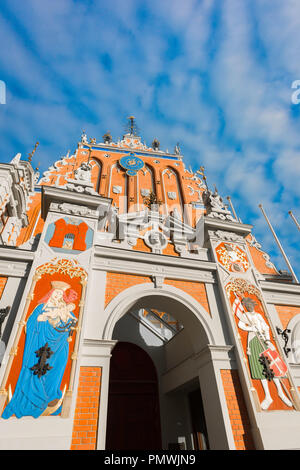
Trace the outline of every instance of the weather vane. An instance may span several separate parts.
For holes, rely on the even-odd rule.
[[[39,142],[36,142],[35,146],[31,153],[29,154],[28,161],[31,162],[32,160],[32,158],[36,150],[38,145],[39,145]]]
[[[138,135],[139,130],[137,126],[135,121],[135,117],[134,116],[130,116],[126,119],[128,119],[128,122],[125,128],[130,135]]]

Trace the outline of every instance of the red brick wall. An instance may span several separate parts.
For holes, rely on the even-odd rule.
[[[152,282],[151,278],[146,276],[140,276],[122,273],[113,273],[109,272],[107,275],[105,299],[105,306],[122,291],[132,286],[141,284],[143,283]],[[171,285],[185,292],[191,296],[201,304],[210,315],[210,310],[207,297],[205,285],[204,283],[171,279],[165,279],[164,284]]]
[[[251,255],[253,263],[258,271],[261,273],[266,274],[274,274],[274,275],[278,274],[276,270],[274,268],[266,266],[266,260],[264,257],[264,252],[248,244],[249,251]],[[246,237],[246,240],[249,241],[251,237],[250,238],[250,235]]]
[[[126,289],[132,286],[148,282],[151,282],[151,280],[149,277],[133,275],[121,273],[113,273],[109,272],[107,275],[106,285],[105,302],[105,306],[115,297],[121,292]]]
[[[138,238],[137,241],[136,245],[132,248],[137,251],[151,252],[151,251],[150,247],[147,246],[142,239]]]
[[[81,367],[79,381],[73,427],[71,450],[96,450],[98,418],[101,384],[101,367]]]
[[[29,220],[29,224],[25,227],[21,228],[20,234],[19,234],[16,245],[19,246],[23,244],[33,236],[39,233],[43,230],[44,222],[41,218],[39,214],[41,209],[41,193],[37,193],[31,197],[31,202],[29,202],[29,207],[27,211],[27,215]],[[37,221],[37,226],[36,224]]]
[[[143,203],[143,198],[137,188],[146,188],[155,191],[159,200],[168,206],[170,211],[180,206],[180,198],[184,204],[197,201],[199,197],[197,182],[185,168],[183,161],[159,160],[159,155],[147,155],[143,156],[146,172],[139,171],[139,184],[136,177],[126,177],[125,170],[121,170],[118,164],[119,159],[127,153],[113,153],[114,147],[118,150],[120,149],[113,143],[110,150],[93,149],[90,155],[93,167],[92,174],[92,181],[96,190],[103,196],[112,198],[114,203],[123,211],[123,196],[127,193],[128,212],[142,209],[136,206]],[[55,168],[48,170],[48,181],[41,183],[47,185],[57,184],[62,187],[67,182],[66,178],[74,178],[74,171],[79,168],[82,162],[87,162],[89,154],[88,149],[78,149],[76,157],[68,158],[63,158],[63,161],[56,162]],[[27,213],[29,220],[29,226],[21,230],[17,245],[22,244],[30,238],[38,216],[41,194],[36,194]],[[162,253],[173,256],[179,256],[170,243]],[[140,240],[134,249],[149,252],[149,248]],[[44,222],[40,216],[34,234],[41,232],[43,228]],[[122,194],[115,194],[112,190],[113,185],[122,186]],[[177,199],[171,200],[165,194],[169,191],[174,191]],[[105,157],[106,153],[110,153],[110,158]],[[172,170],[164,174],[162,173],[167,169]],[[194,210],[191,219],[195,217]],[[132,150],[129,146],[126,150]],[[110,185],[110,174],[112,178]],[[101,171],[99,176],[100,166]]]
[[[300,307],[298,306],[291,306],[275,305],[276,309],[278,313],[278,315],[282,324],[282,328],[285,329],[292,318],[297,315],[300,314]]]
[[[246,406],[237,370],[231,370],[221,370],[221,375],[226,399],[231,425],[236,448],[236,450],[255,450],[250,428],[250,423]]]
[[[1,299],[5,286],[7,281],[7,277],[0,277],[0,299]]]
[[[171,285],[177,288],[182,290],[191,296],[204,307],[204,308],[210,315],[210,310],[207,297],[205,283],[187,281],[170,279],[166,279],[163,283]]]

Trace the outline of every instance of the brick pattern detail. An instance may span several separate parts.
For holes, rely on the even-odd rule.
[[[106,287],[105,300],[105,306],[107,306],[109,302],[121,292],[126,289],[135,285],[153,281],[149,278],[151,277],[139,276],[121,273],[116,273],[108,272],[107,275]]]
[[[152,252],[151,248],[146,245],[143,239],[138,238],[137,241],[136,245],[133,248],[133,250],[147,252]],[[162,255],[177,256],[178,258],[179,254],[175,251],[174,245],[172,243],[168,243],[166,247],[162,250]]]
[[[251,434],[250,423],[239,378],[237,370],[231,370],[221,370],[221,374],[228,410],[236,448],[236,450],[255,450],[253,439]]]
[[[91,154],[92,170],[92,180],[95,190],[105,197],[111,197],[113,201],[120,209],[121,213],[129,211],[135,211],[143,209],[138,205],[144,203],[139,188],[146,188],[154,191],[163,204],[168,206],[169,212],[176,207],[181,211],[181,204],[190,204],[199,200],[199,191],[203,192],[203,187],[200,191],[197,181],[193,179],[193,174],[186,170],[184,162],[180,160],[176,162],[166,159],[159,159],[159,155],[152,154],[142,156],[146,167],[139,174],[139,184],[136,177],[128,177],[125,172],[118,167],[118,160],[127,153],[114,153],[114,149],[119,150],[118,144],[112,143],[109,151],[105,149],[93,149]],[[74,171],[80,167],[82,162],[87,162],[89,153],[86,149],[78,148],[73,156],[65,156],[47,171],[47,181],[43,181],[41,185],[57,185],[63,187],[69,178],[74,178]],[[29,225],[22,229],[17,241],[17,247],[25,242],[32,236],[42,232],[45,223],[40,217],[41,195],[37,192],[31,199],[27,213]],[[248,247],[255,267],[262,273],[278,274],[276,270],[267,266],[263,252],[254,247]],[[180,256],[170,243],[164,251],[163,255]],[[196,222],[196,214],[194,210],[190,210],[188,217],[188,223],[194,226]],[[149,252],[151,250],[140,240],[134,249],[141,251]],[[115,194],[112,189],[115,184],[123,189],[120,194]],[[166,194],[170,191],[174,192],[176,196],[175,200],[171,200]],[[123,143],[128,151],[133,149],[127,145]],[[201,211],[197,208],[197,219]],[[127,202],[124,205],[124,198]],[[106,158],[108,153],[110,157]]]
[[[92,170],[92,180],[95,190],[104,197],[111,197],[121,212],[133,212],[144,209],[143,200],[139,189],[145,188],[155,192],[162,203],[168,206],[170,213],[176,206],[181,212],[181,204],[191,203],[198,200],[200,191],[196,180],[192,179],[193,174],[186,171],[184,163],[180,159],[176,162],[166,159],[159,159],[159,155],[152,154],[152,148],[150,156],[145,153],[143,157],[145,164],[144,170],[138,173],[138,177],[129,177],[124,170],[120,169],[118,162],[120,158],[128,153],[119,153],[119,148],[117,144],[111,144],[110,150],[93,149],[91,154]],[[85,149],[78,148],[74,156],[64,157],[47,171],[47,181],[43,181],[41,185],[56,185],[63,187],[69,178],[74,178],[74,171],[79,168],[82,162],[87,162],[89,152]],[[40,233],[43,229],[44,223],[39,214],[41,194],[36,194],[27,212],[29,220],[29,226],[21,230],[17,245],[24,243],[33,235]],[[170,243],[162,254],[173,256],[179,256]],[[152,251],[140,240],[134,249],[147,252]],[[113,185],[119,186],[123,189],[120,194],[113,193]],[[174,201],[168,198],[167,194],[170,190],[176,194]],[[194,210],[192,211],[189,223],[195,218]],[[127,150],[132,151],[132,148],[127,146]],[[113,152],[114,146],[118,153]],[[110,157],[106,158],[108,153]]]
[[[93,148],[91,158],[94,167],[96,162],[101,166],[100,183],[99,187],[98,175],[97,168],[93,169],[92,176],[94,187],[101,195],[108,197],[112,197],[114,202],[119,206],[119,196],[112,192],[112,185],[108,184],[112,173],[112,180],[114,185],[118,185],[122,187],[122,197],[125,193],[125,186],[127,185],[127,194],[129,197],[128,205],[133,211],[137,210],[136,204],[143,204],[143,198],[137,194],[137,187],[141,188],[144,187],[156,191],[159,198],[170,207],[180,206],[180,201],[179,194],[181,194],[183,203],[197,201],[199,197],[198,193],[199,189],[197,182],[191,179],[192,174],[186,171],[183,161],[178,160],[175,165],[173,161],[169,160],[159,160],[159,155],[144,155],[143,159],[145,163],[146,174],[139,172],[139,185],[134,177],[126,177],[124,170],[120,171],[116,164],[125,153],[113,153],[114,147],[119,150],[116,144],[112,144],[110,151]],[[56,162],[55,168],[48,170],[48,181],[41,184],[56,184],[63,186],[66,182],[66,178],[74,178],[74,172],[82,163],[87,161],[88,153],[86,149],[78,149],[76,156],[67,158],[65,157],[60,161]],[[169,191],[175,191],[177,195],[174,201],[169,199],[163,194]],[[105,157],[106,153],[110,154],[110,158]],[[165,174],[162,173],[167,170],[172,170]],[[191,187],[195,190],[191,194]],[[164,183],[165,192],[162,187]],[[128,150],[133,150],[129,146]]]
[[[208,301],[205,284],[204,283],[169,279],[165,279],[164,284],[171,285],[187,293],[203,306],[207,313],[211,314]]]
[[[133,248],[134,250],[139,251],[149,252],[150,254],[151,250],[150,247],[147,246],[142,239],[138,238],[137,241],[136,245]]]
[[[175,248],[173,244],[172,243],[168,243],[168,244],[165,249],[164,249],[162,253],[165,255],[174,256],[179,256],[179,255],[175,250]]]
[[[109,272],[107,275],[105,299],[105,306],[107,306],[109,302],[121,292],[126,289],[132,286],[148,282],[152,282],[152,278],[148,277],[121,273],[113,273]],[[204,308],[210,315],[210,310],[206,290],[204,283],[169,279],[165,279],[164,283],[175,287],[185,292],[191,296],[204,307]]]
[[[282,329],[286,329],[291,319],[295,316],[299,314],[300,314],[300,307],[298,306],[291,306],[275,305],[276,309],[282,325]]]
[[[278,274],[276,270],[276,269],[267,266],[266,264],[266,260],[264,257],[264,252],[248,244],[249,251],[251,255],[253,263],[258,271],[261,273],[266,274],[274,274],[274,275]],[[250,236],[248,236],[248,239],[250,239]],[[246,236],[246,240],[248,241],[247,238]]]
[[[1,299],[5,286],[7,281],[7,277],[0,277],[0,299]]]
[[[79,381],[73,427],[71,450],[96,450],[98,415],[101,385],[101,367],[81,367]]]
[[[26,227],[21,228],[20,234],[17,239],[16,245],[19,246],[27,241],[33,236],[42,231],[44,223],[40,216],[41,204],[41,197],[40,193],[36,193],[35,195],[31,196],[31,202],[28,203],[29,206],[27,212],[29,223]],[[36,224],[41,228],[37,230],[37,229]]]

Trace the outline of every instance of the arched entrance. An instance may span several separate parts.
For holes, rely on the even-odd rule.
[[[162,449],[161,441],[160,418],[157,377],[155,367],[150,357],[143,349],[136,345],[128,342],[118,342],[112,352],[110,372],[106,449],[111,450],[141,450]]]
[[[102,407],[106,417],[106,406],[108,406],[107,428],[105,449],[139,449],[148,450],[152,448],[169,449],[226,449],[234,446],[230,429],[230,423],[220,381],[220,368],[230,368],[227,346],[217,346],[213,332],[216,321],[197,301],[181,290],[169,285],[158,288],[148,284],[143,284],[130,287],[113,298],[105,311],[106,321],[103,331],[103,340],[108,341],[116,341],[115,354],[113,348],[111,363],[113,377],[118,351],[117,345],[121,343],[130,343],[142,349],[152,359],[157,375],[158,401],[159,405],[154,409],[160,412],[161,436],[161,444],[153,443],[145,438],[143,443],[137,441],[142,439],[142,433],[136,438],[133,434],[125,447],[113,434],[125,434],[128,429],[120,419],[118,410],[131,407],[126,402],[130,397],[123,398],[123,404],[117,404],[117,382],[122,383],[117,376],[114,387],[112,379],[110,389],[102,401]],[[133,357],[131,362],[127,359],[135,373],[139,369],[135,364]],[[149,425],[153,426],[153,413]],[[143,417],[144,428],[148,420]],[[131,382],[134,394],[136,386]],[[124,360],[120,356],[119,365]],[[126,386],[131,384],[128,380]]]

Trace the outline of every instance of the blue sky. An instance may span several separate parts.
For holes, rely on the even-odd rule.
[[[288,213],[291,209],[300,221],[300,104],[292,104],[292,83],[300,78],[300,4],[298,0],[72,0],[0,0],[0,79],[6,83],[6,105],[0,105],[0,161],[7,162],[19,151],[26,160],[36,141],[41,142],[32,162],[44,171],[69,150],[74,151],[83,128],[100,142],[105,131],[110,130],[115,140],[122,136],[126,117],[134,114],[143,139],[149,145],[156,136],[164,149],[172,150],[179,141],[186,164],[195,170],[204,164],[211,189],[215,183],[222,196],[230,195],[239,217],[245,222],[255,225],[254,234],[280,270],[287,268],[257,204],[262,203],[299,278],[300,274],[299,232]]]

